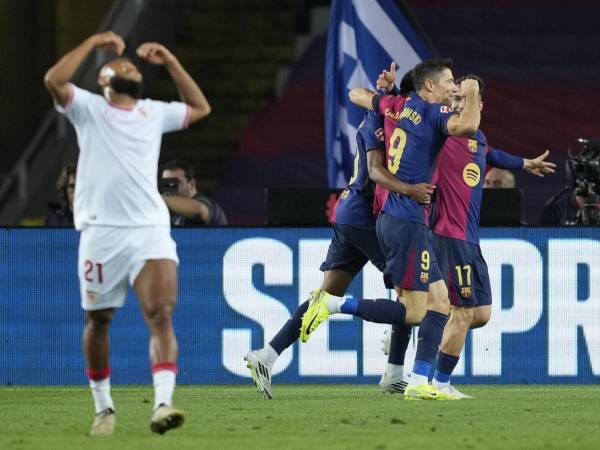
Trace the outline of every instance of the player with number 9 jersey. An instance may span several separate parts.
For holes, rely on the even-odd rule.
[[[397,125],[386,138],[388,146],[388,169],[398,180],[412,184],[430,182],[432,174],[433,164],[448,134],[446,124],[452,114],[447,106],[427,102],[413,91],[407,98],[392,96],[373,96],[373,109],[386,112],[390,118],[397,121]],[[425,212],[425,207],[408,196],[391,191],[383,204],[383,213],[378,221],[378,235],[388,261],[385,272],[386,278],[391,280],[395,286],[405,289],[421,291],[428,291],[430,283],[440,279],[431,245],[429,225]],[[391,109],[394,105],[394,99],[403,106],[401,111]]]

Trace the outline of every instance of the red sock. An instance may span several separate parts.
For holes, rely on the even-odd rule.
[[[89,368],[86,371],[87,375],[89,379],[95,381],[99,381],[109,377],[111,374],[111,369],[109,366],[108,368],[97,370],[93,370]]]
[[[177,368],[177,364],[174,362],[163,362],[161,363],[157,363],[152,365],[152,373],[154,374],[159,371],[166,370],[172,371],[172,372],[176,373],[178,372]]]

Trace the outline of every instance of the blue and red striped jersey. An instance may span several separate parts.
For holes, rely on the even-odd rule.
[[[485,169],[488,164],[505,168],[522,168],[522,158],[511,157],[505,164],[497,164],[498,157],[506,154],[489,146],[486,137],[482,131],[478,130],[473,137],[448,137],[436,162],[431,182],[436,188],[434,200],[431,206],[427,208],[434,233],[443,236],[479,244],[479,223],[483,184]],[[500,162],[508,159],[503,157]]]
[[[431,181],[435,161],[442,147],[447,136],[447,121],[453,114],[447,106],[427,102],[413,92],[405,101],[404,106],[399,118],[399,124],[389,137],[388,160],[388,170],[401,181],[412,184]],[[423,205],[404,195],[390,192],[383,207],[383,212],[408,221],[422,223],[428,225],[428,219]]]

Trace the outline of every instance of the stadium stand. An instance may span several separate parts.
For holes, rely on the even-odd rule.
[[[536,223],[545,201],[562,187],[564,180],[564,160],[568,147],[574,147],[576,137],[597,135],[596,105],[600,104],[600,92],[589,89],[600,68],[600,3],[587,0],[578,0],[569,2],[532,0],[503,2],[501,6],[490,0],[457,0],[450,9],[447,2],[410,0],[405,2],[440,55],[449,55],[454,59],[458,73],[478,71],[486,80],[485,111],[482,126],[493,146],[528,156],[536,156],[548,147],[559,166],[559,174],[553,179],[541,184],[525,174],[517,173],[517,184],[524,189],[526,206],[525,218],[528,223]],[[254,190],[261,186],[300,186],[311,187],[327,183],[323,159],[324,135],[323,122],[323,74],[326,36],[315,37],[301,57],[296,61],[282,97],[256,116],[242,134],[239,155],[225,177],[219,195],[223,204],[243,193],[242,185]],[[244,206],[243,219],[253,220],[252,212],[261,211],[257,192]],[[260,167],[253,176],[245,175],[245,167]]]
[[[189,161],[196,167],[201,191],[212,191],[218,183],[229,160],[235,159],[242,129],[246,128],[255,114],[267,106],[274,96],[278,68],[292,62],[295,13],[292,1],[251,1],[237,0],[225,2],[213,0],[209,1],[180,1],[180,27],[175,51],[190,68],[190,73],[196,78],[210,100],[213,111],[207,120],[185,133],[170,135],[165,140],[161,161],[177,158]],[[168,77],[164,77],[161,92],[172,98],[174,87]]]

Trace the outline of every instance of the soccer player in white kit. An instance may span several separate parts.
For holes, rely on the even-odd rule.
[[[115,309],[123,306],[129,282],[134,288],[143,314],[150,331],[150,350],[155,398],[150,424],[152,432],[162,433],[183,423],[183,413],[172,406],[178,348],[172,324],[172,316],[177,296],[177,263],[176,245],[170,235],[169,212],[157,189],[158,162],[162,134],[184,128],[210,114],[210,106],[201,90],[170,50],[157,43],[143,43],[137,50],[137,56],[155,65],[164,65],[171,76],[180,94],[181,102],[168,103],[139,98],[143,84],[142,74],[130,60],[120,56],[126,46],[121,37],[110,31],[93,35],[67,54],[46,73],[44,81],[58,111],[64,114],[75,127],[80,151],[78,162],[74,208],[75,228],[81,231],[78,262],[82,306],[86,313],[83,345],[96,414],[91,435],[113,434],[115,424],[115,408],[110,393],[109,328]],[[97,47],[113,51],[119,56],[102,67],[98,79],[103,96],[78,88],[69,81],[84,59]]]

